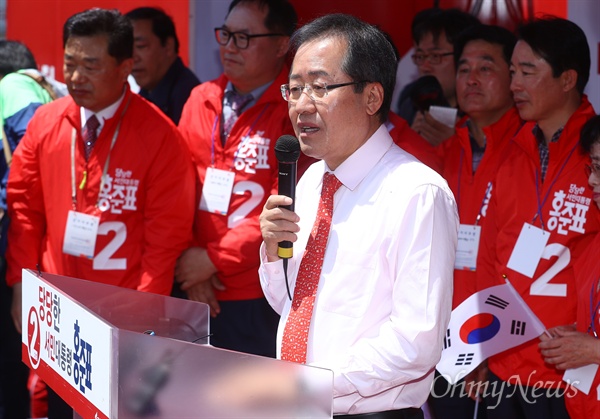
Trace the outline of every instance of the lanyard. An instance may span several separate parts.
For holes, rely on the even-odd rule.
[[[596,330],[595,323],[598,312],[600,308],[600,301],[597,302],[594,309],[594,297],[597,293],[600,285],[600,276],[596,282],[595,280],[595,288],[593,282],[590,292],[590,314],[591,320],[590,325],[588,329],[588,333],[591,331],[594,337],[598,338],[598,334]]]
[[[487,187],[482,200],[479,211],[474,224],[477,226],[482,217],[482,211],[485,205],[485,201],[492,187],[492,182],[490,181]],[[458,184],[457,188],[458,204],[456,205],[460,205],[461,183],[462,171],[462,167],[464,159],[464,150],[461,150],[459,167]]]
[[[269,106],[268,102],[254,121],[243,136],[241,140],[233,157],[233,161],[229,170],[233,170],[237,157],[240,151],[249,139],[249,134],[253,131],[255,126],[260,119],[263,115]],[[216,115],[214,120],[211,137],[212,138],[211,149],[211,166],[214,167],[215,165],[215,142],[216,130],[220,115]]]
[[[127,110],[131,100],[131,95],[120,117],[111,142],[108,155],[104,165],[103,172],[99,189],[98,196],[96,203],[96,209],[98,206],[101,192],[103,188],[109,165],[110,155],[115,144],[118,136],[123,118]],[[77,199],[76,195],[77,191],[75,180],[76,180],[75,157],[77,129],[73,127],[72,131],[71,148],[71,191],[73,208],[76,209],[77,205]],[[87,170],[84,171],[82,182],[78,187],[82,190],[87,180]]]
[[[559,171],[551,183],[542,201],[540,201],[540,172],[536,169],[535,175],[536,179],[536,192],[537,196],[538,208],[537,213],[534,215],[532,225],[535,220],[539,215],[542,231],[544,228],[544,224],[542,214],[542,208],[545,204],[552,189],[554,185],[557,181],[567,164],[576,148],[577,148],[578,144],[575,144]]]

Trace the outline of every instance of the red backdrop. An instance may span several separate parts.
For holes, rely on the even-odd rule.
[[[53,65],[56,70],[56,78],[62,81],[62,61],[63,57],[62,38],[62,31],[63,25],[67,18],[76,13],[92,7],[115,8],[125,13],[137,7],[144,6],[160,7],[174,18],[180,43],[180,53],[187,63],[189,43],[188,27],[189,17],[189,0],[170,0],[166,1],[154,0],[7,0],[7,38],[24,42],[32,51],[39,65],[44,64]]]
[[[188,59],[189,43],[189,0],[7,0],[7,38],[21,41],[27,44],[34,54],[39,64],[47,64],[55,66],[57,79],[62,80],[62,27],[65,20],[73,14],[91,7],[117,8],[124,13],[138,6],[154,6],[162,8],[174,18],[181,45],[181,55],[187,64]],[[401,54],[411,48],[410,23],[416,12],[434,5],[434,0],[290,0],[297,10],[301,25],[313,18],[324,14],[336,12],[350,13],[379,26],[390,34]],[[530,0],[534,14],[548,13],[566,17],[568,0]],[[472,0],[438,0],[438,5],[443,8],[456,7],[466,11],[473,2]],[[196,13],[202,13],[202,5],[210,6],[209,2],[199,1],[196,5]],[[525,13],[529,10],[528,0],[511,0],[522,2]],[[502,2],[497,0],[490,3],[496,4]]]

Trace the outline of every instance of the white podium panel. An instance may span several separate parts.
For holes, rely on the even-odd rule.
[[[22,359],[31,368],[84,418],[169,418],[328,418],[332,417],[333,373],[328,370],[215,348],[209,345],[209,307],[205,304],[126,289],[62,276],[23,270],[23,288]]]

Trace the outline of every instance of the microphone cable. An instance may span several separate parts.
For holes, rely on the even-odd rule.
[[[290,300],[291,301],[293,300],[292,297],[290,290],[288,276],[287,272],[288,264],[288,260],[287,258],[283,258],[283,265],[285,281],[287,293]]]

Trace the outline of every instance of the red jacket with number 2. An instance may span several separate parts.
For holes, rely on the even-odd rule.
[[[224,215],[200,210],[197,202],[194,231],[195,244],[206,249],[209,257],[217,269],[217,276],[226,287],[225,291],[214,290],[218,300],[243,300],[263,297],[258,275],[259,261],[259,248],[262,241],[258,219],[267,198],[278,191],[278,163],[274,153],[275,142],[281,135],[294,133],[288,114],[288,106],[281,96],[280,86],[287,82],[288,69],[284,68],[255,104],[243,112],[236,121],[224,146],[221,144],[220,131],[223,96],[228,80],[225,76],[204,83],[194,89],[184,108],[179,128],[187,142],[194,162],[201,189],[206,177],[207,168],[212,167],[226,171],[232,171],[235,175],[228,212]]]
[[[176,259],[190,243],[193,217],[194,181],[192,165],[184,143],[173,124],[153,105],[131,92],[126,85],[126,93],[114,116],[105,122],[88,160],[84,158],[80,108],[69,96],[40,107],[30,122],[25,135],[14,154],[7,191],[10,218],[7,281],[11,285],[21,280],[21,268],[35,269],[39,262],[43,271],[134,289],[168,295],[171,290]],[[100,219],[93,260],[62,253],[68,213],[72,208],[82,213],[99,215]],[[71,148],[73,131],[75,135],[74,180],[71,175]],[[107,177],[101,194],[100,183],[105,163],[110,155]],[[111,142],[124,109],[127,105],[118,136],[111,151]],[[76,184],[76,204],[73,208],[72,195],[72,183]],[[96,204],[104,210],[98,212]]]
[[[567,122],[557,142],[549,143],[549,163],[544,182],[540,177],[540,160],[537,141],[532,132],[535,124],[529,121],[519,131],[507,150],[506,156],[496,176],[486,219],[482,228],[482,238],[477,270],[478,289],[504,283],[502,275],[506,276],[524,300],[547,328],[575,323],[577,297],[572,264],[582,253],[600,227],[600,215],[597,207],[592,200],[592,192],[588,185],[584,167],[588,159],[578,145],[580,129],[585,122],[596,113],[585,96],[580,106]],[[538,340],[534,339],[526,343],[491,357],[488,363],[490,370],[505,381],[519,382],[525,386],[564,387],[562,372],[546,365],[537,347]],[[525,222],[545,229],[550,235],[532,279],[506,267]]]

